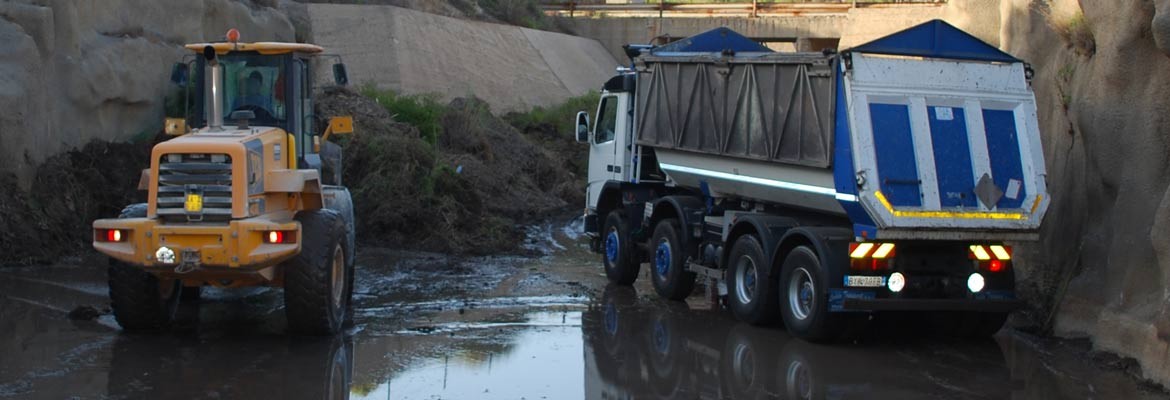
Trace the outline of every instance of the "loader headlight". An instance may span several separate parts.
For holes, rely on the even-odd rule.
[[[164,246],[158,249],[155,253],[155,258],[158,262],[166,264],[174,264],[176,260],[175,254],[174,250]]]

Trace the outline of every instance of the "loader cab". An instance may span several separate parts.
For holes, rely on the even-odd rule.
[[[303,159],[312,151],[311,147],[302,144],[312,143],[312,136],[315,131],[312,98],[310,58],[306,54],[290,53],[269,55],[253,51],[232,51],[218,57],[223,68],[221,92],[217,94],[223,107],[224,123],[229,126],[237,125],[239,121],[233,115],[239,116],[238,111],[249,111],[253,113],[247,125],[279,128],[294,135],[297,144],[298,158]],[[207,60],[198,57],[194,64],[194,110],[188,117],[189,125],[194,128],[207,127],[210,116],[208,108],[210,92],[206,86],[205,75]]]
[[[322,169],[321,152],[315,144],[314,135],[318,132],[313,111],[313,60],[318,58],[323,49],[312,44],[263,42],[257,43],[243,43],[231,41],[234,29],[228,33],[229,42],[188,44],[187,48],[199,54],[191,61],[176,65],[171,79],[188,89],[190,106],[185,115],[187,126],[196,129],[208,127],[219,117],[225,126],[276,127],[291,134],[295,144],[296,158],[300,167]],[[333,66],[334,81],[340,86],[349,82],[344,65],[337,61]],[[215,89],[208,78],[209,65],[217,65],[219,70]],[[213,115],[217,104],[221,116]]]
[[[624,74],[612,78],[604,87],[597,108],[590,118],[587,112],[579,113],[577,120],[577,140],[589,144],[589,161],[587,199],[589,207],[594,208],[605,184],[611,181],[629,182],[633,176],[632,157],[633,97],[634,75]]]

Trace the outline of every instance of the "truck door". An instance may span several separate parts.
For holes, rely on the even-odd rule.
[[[595,207],[602,188],[606,182],[619,178],[622,168],[616,153],[619,147],[617,142],[619,129],[618,114],[620,99],[615,95],[603,95],[600,101],[595,120],[596,122],[591,133],[588,179],[588,203],[590,207]]]

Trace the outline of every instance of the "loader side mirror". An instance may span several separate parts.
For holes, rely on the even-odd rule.
[[[345,65],[341,63],[333,64],[333,73],[334,79],[336,84],[340,86],[344,86],[348,84],[348,77]]]
[[[179,62],[174,64],[172,69],[171,76],[171,81],[175,84],[179,86],[186,86],[189,78],[189,72],[188,65],[184,63]]]
[[[579,111],[576,117],[576,141],[582,143],[588,142],[589,138],[589,118],[588,113],[584,111]]]

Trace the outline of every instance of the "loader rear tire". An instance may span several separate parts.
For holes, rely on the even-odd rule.
[[[285,273],[284,304],[289,330],[295,333],[310,335],[330,335],[340,331],[345,320],[350,301],[349,278],[350,269],[346,257],[346,227],[342,216],[334,210],[320,209],[298,213],[296,219],[301,225],[303,239],[301,253],[286,264]]]

